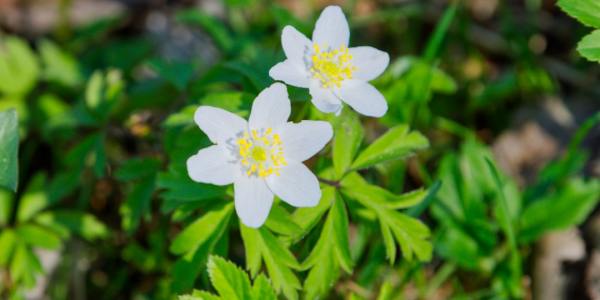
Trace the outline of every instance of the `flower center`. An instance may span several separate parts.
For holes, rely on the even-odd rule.
[[[280,175],[279,171],[281,167],[287,165],[287,163],[283,154],[283,149],[279,135],[273,132],[271,127],[260,130],[253,130],[244,133],[242,137],[237,139],[237,144],[242,167],[248,176],[257,176],[264,179],[272,174]]]
[[[335,86],[339,88],[343,80],[352,78],[352,74],[357,68],[351,63],[352,57],[349,53],[347,46],[342,46],[338,49],[323,52],[318,44],[314,44],[313,47],[314,52],[311,58],[312,65],[310,69],[313,78],[318,79],[323,87],[328,88]]]

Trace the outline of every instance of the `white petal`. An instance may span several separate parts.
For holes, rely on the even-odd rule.
[[[311,49],[312,43],[309,39],[293,27],[288,25],[289,26],[285,26],[282,32],[282,46],[287,58],[295,62],[304,64],[304,58],[306,54]]]
[[[276,127],[287,122],[291,112],[291,105],[285,84],[279,83],[274,83],[269,87],[262,91],[253,102],[252,108],[249,120],[249,127],[252,129],[258,129],[270,127]]]
[[[297,64],[293,62],[289,59],[279,63],[272,67],[269,72],[270,77],[276,80],[282,81],[290,85],[304,88],[308,88],[310,83],[309,74],[305,67]]]
[[[318,81],[312,81],[309,90],[312,97],[311,101],[317,108],[319,110],[325,113],[338,113],[341,111],[342,105],[341,101],[333,94],[331,90],[325,89],[321,87]]]
[[[381,75],[387,67],[389,63],[389,55],[385,52],[379,50],[372,47],[365,46],[350,48],[349,52],[352,56],[352,64],[357,68],[353,73],[353,77],[366,81],[369,81],[374,79]]]
[[[218,185],[225,185],[233,183],[235,167],[232,163],[228,162],[223,147],[216,145],[214,145],[200,150],[197,154],[190,157],[187,161],[187,170],[190,177],[197,182],[208,183]]]
[[[214,143],[222,143],[231,138],[241,131],[247,129],[247,123],[243,118],[222,109],[208,106],[200,106],[195,113],[194,120],[200,128],[209,138]]]
[[[273,202],[273,194],[266,184],[265,180],[257,177],[249,177],[241,175],[234,181],[234,195],[235,207],[237,214],[242,222],[248,227],[257,228],[263,224],[267,218]]]
[[[311,157],[324,148],[324,147],[331,139],[333,135],[333,131],[332,127],[328,122],[320,121],[314,121],[306,120],[299,123],[288,123],[281,127],[279,130],[283,147],[283,151],[286,158],[292,161],[301,162]]]
[[[280,176],[272,175],[267,178],[267,183],[272,192],[284,201],[295,207],[312,207],[317,205],[321,197],[321,192],[317,178],[303,163],[289,163],[288,165],[280,170]]]
[[[388,108],[386,100],[378,90],[368,83],[361,80],[356,80],[352,79],[350,80],[345,80],[342,84],[342,86],[339,90],[339,95],[341,99],[352,107],[357,112],[366,116],[377,117],[381,117],[386,113]]]
[[[324,49],[327,47],[334,49],[338,49],[342,46],[348,46],[350,33],[348,23],[340,7],[338,6],[328,6],[323,11],[317,21],[312,36],[312,41],[320,46]]]

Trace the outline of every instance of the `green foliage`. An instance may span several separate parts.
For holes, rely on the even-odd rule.
[[[400,125],[390,129],[361,152],[353,163],[351,168],[355,170],[369,167],[379,163],[394,159],[402,158],[412,154],[418,150],[426,148],[429,146],[429,142],[424,136],[417,132],[409,132],[408,126],[404,125]]]
[[[600,62],[600,30],[596,30],[591,33],[583,38],[578,44],[577,49],[583,57],[587,58],[588,60],[593,61]]]
[[[0,187],[4,187],[16,191],[18,182],[18,154],[19,138],[17,114],[15,110],[8,110],[10,111],[0,112],[0,139],[3,143],[0,143]]]
[[[12,96],[21,97],[27,94],[34,86],[38,79],[40,68],[37,58],[25,41],[15,37],[10,37],[0,36],[0,92]]]
[[[596,29],[600,29],[600,3],[593,0],[558,0],[558,6],[565,12],[582,23]],[[577,46],[577,50],[582,56],[591,61],[600,62],[600,30],[595,30],[582,39]]]
[[[234,264],[218,256],[211,256],[208,261],[207,268],[211,283],[218,293],[218,296],[202,291],[194,291],[192,294],[179,296],[179,300],[201,300],[216,299],[249,300],[273,300],[277,299],[275,292],[264,275],[260,274],[254,281],[253,285],[250,284],[250,280],[247,274]]]

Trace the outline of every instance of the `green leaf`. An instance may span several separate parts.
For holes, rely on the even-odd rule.
[[[2,141],[0,144],[0,187],[5,187],[15,192],[16,192],[18,183],[18,159],[19,133],[17,115],[16,110],[12,109],[11,110],[0,112],[0,141]]]
[[[172,290],[176,292],[181,292],[189,289],[193,287],[196,280],[203,268],[203,266],[209,256],[213,251],[218,243],[222,238],[226,231],[228,222],[228,217],[227,220],[223,220],[220,225],[213,231],[211,236],[205,239],[206,242],[199,243],[195,248],[189,248],[190,250],[186,254],[176,261],[171,271],[172,281]],[[186,246],[182,245],[180,246],[176,246],[175,248],[180,249]],[[229,209],[231,212],[231,204],[229,204]],[[223,210],[228,210],[224,206]],[[195,244],[198,243],[194,241]]]
[[[252,299],[257,300],[276,300],[277,296],[275,292],[271,286],[267,278],[263,274],[259,274],[259,276],[255,279],[254,284],[252,288]]]
[[[0,189],[0,226],[4,226],[8,225],[11,220],[15,198],[15,195],[10,191],[6,189]]]
[[[25,191],[22,197],[18,206],[17,217],[17,221],[22,222],[27,221],[50,204],[50,202],[46,192],[44,188],[45,180],[45,175],[39,172],[31,181]]]
[[[196,67],[192,64],[188,62],[172,61],[167,61],[158,59],[154,59],[149,61],[149,66],[162,77],[174,86],[180,91],[184,91],[192,78]]]
[[[596,206],[600,198],[600,180],[594,179],[587,182],[580,179],[571,179],[564,186],[560,186],[555,192],[537,201],[525,208],[520,219],[519,241],[526,242],[532,241],[548,231],[565,229],[572,226],[581,224]]]
[[[61,237],[65,238],[69,237],[72,232],[84,238],[91,241],[97,239],[106,237],[108,234],[108,229],[97,218],[92,215],[78,211],[64,210],[56,210],[52,211],[44,212],[36,216],[35,221],[37,223],[45,226],[60,234]]]
[[[207,265],[209,276],[212,284],[222,298],[227,299],[235,299],[242,300],[249,299],[251,295],[251,287],[248,275],[234,264],[216,256],[210,256]]]
[[[122,217],[122,225],[125,230],[131,233],[136,230],[139,225],[141,219],[149,212],[153,194],[155,190],[155,177],[149,177],[134,185],[132,191],[128,194],[124,203],[120,206],[119,211]]]
[[[263,227],[259,229],[254,229],[247,227],[240,223],[241,231],[244,244],[246,251],[246,263],[248,268],[253,276],[258,273],[260,267],[261,257],[265,264],[270,278],[271,278],[273,286],[277,292],[283,292],[286,298],[293,299],[298,299],[298,291],[301,287],[300,282],[292,270],[301,268],[296,259],[290,251],[269,231]]]
[[[453,20],[457,10],[458,4],[457,2],[453,2],[453,4],[448,7],[439,21],[432,36],[428,42],[424,55],[424,58],[429,61],[433,61],[439,54],[440,49],[442,43]]]
[[[61,240],[57,234],[52,231],[40,226],[33,224],[25,224],[16,228],[16,232],[19,237],[26,243],[32,246],[37,247],[48,249],[57,249],[62,245]]]
[[[116,171],[114,175],[118,180],[123,181],[128,181],[140,179],[153,176],[157,173],[160,168],[160,161],[154,158],[134,158],[124,162]]]
[[[34,86],[38,80],[39,72],[39,67],[37,59],[35,55],[25,41],[15,37],[4,37],[0,36],[0,92],[10,95],[22,96],[28,93]]]
[[[559,0],[558,5],[563,11],[579,21],[584,24],[591,27],[600,28],[600,2],[593,0]]]
[[[13,282],[22,282],[24,286],[30,288],[35,284],[35,276],[43,270],[41,265],[38,259],[32,251],[31,249],[21,242],[17,244],[15,249],[13,258],[10,264],[10,272]]]
[[[415,255],[419,261],[427,261],[431,259],[432,251],[432,246],[428,239],[430,236],[430,232],[429,228],[417,219],[408,216],[395,210],[392,206],[387,205],[387,201],[380,194],[364,193],[365,188],[374,191],[378,188],[369,185],[356,173],[351,173],[345,177],[341,183],[342,187],[341,191],[347,197],[356,201],[377,215],[386,248],[386,255],[392,264],[395,260],[395,255],[396,249],[394,240],[399,244],[403,255],[407,259],[411,261]]]
[[[226,191],[224,187],[207,184],[197,183],[191,180],[187,174],[185,173],[173,170],[169,170],[168,172],[159,173],[157,180],[157,187],[165,190],[160,194],[163,199],[163,207],[168,205],[171,207],[175,207],[180,204],[194,202],[205,201],[211,199],[223,197]]]
[[[593,61],[600,62],[600,30],[596,30],[584,37],[578,44],[577,49],[580,54],[588,60]]]
[[[424,136],[417,132],[409,132],[408,126],[404,125],[400,125],[391,129],[379,138],[363,151],[359,155],[352,165],[352,169],[363,169],[388,160],[402,158],[412,154],[416,150],[427,148],[429,146],[429,142]]]
[[[233,203],[229,203],[217,210],[210,211],[189,225],[180,233],[177,236],[171,244],[170,248],[170,252],[176,255],[181,255],[193,251],[206,242],[217,232],[228,223],[229,218],[233,210]]]
[[[332,287],[339,276],[339,268],[342,267],[347,273],[351,273],[353,264],[349,248],[349,240],[348,217],[343,200],[337,194],[330,210],[317,243],[303,264],[303,268],[311,268],[304,283],[304,288],[307,299],[313,299],[325,296],[328,291]]]
[[[292,217],[288,211],[278,204],[274,204],[271,209],[269,216],[265,224],[268,228],[274,232],[284,235],[292,237],[302,235],[303,231],[298,224],[295,223]]]
[[[361,144],[363,138],[364,132],[362,125],[358,116],[355,112],[348,108],[344,108],[341,115],[335,118],[333,124],[334,130],[333,153],[333,163],[336,176],[336,179],[341,179],[350,166]]]
[[[302,230],[300,234],[292,237],[292,241],[297,241],[304,237],[311,229],[317,225],[321,218],[330,208],[336,196],[336,192],[334,187],[330,186],[324,186],[322,189],[322,196],[317,206],[313,207],[298,208],[294,212],[292,216],[294,223],[299,225]]]
[[[0,267],[6,266],[11,260],[12,255],[13,251],[17,244],[17,237],[15,233],[12,229],[3,229],[0,235]]]
[[[77,61],[73,56],[61,49],[54,43],[48,40],[44,40],[40,43],[39,48],[41,57],[44,67],[44,78],[50,81],[54,81],[69,87],[76,87],[82,80],[82,78]]]

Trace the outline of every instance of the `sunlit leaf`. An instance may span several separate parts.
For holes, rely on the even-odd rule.
[[[18,158],[19,136],[18,123],[16,110],[12,109],[4,112],[0,112],[0,187],[4,187],[16,191],[18,183]]]

